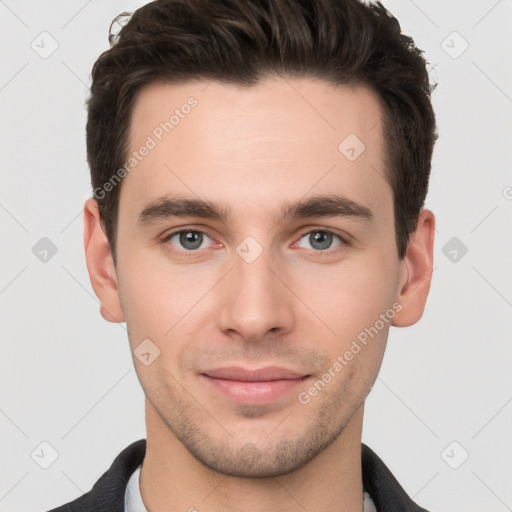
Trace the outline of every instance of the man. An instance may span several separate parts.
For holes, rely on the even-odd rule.
[[[436,133],[425,61],[411,39],[401,34],[399,24],[380,4],[364,4],[356,0],[253,0],[157,0],[137,10],[94,65],[87,128],[87,149],[94,193],[84,206],[86,258],[91,281],[106,321],[126,322],[136,371],[146,397],[146,437],[125,449],[89,493],[54,511],[345,511],[420,511],[376,454],[361,443],[364,402],[376,379],[384,353],[390,326],[409,326],[421,319],[429,289],[433,263],[434,215],[424,206]]]

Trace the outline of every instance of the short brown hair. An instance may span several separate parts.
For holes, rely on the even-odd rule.
[[[121,186],[104,187],[126,160],[131,113],[135,98],[142,88],[153,82],[178,83],[193,79],[204,79],[251,86],[270,74],[318,78],[335,85],[358,84],[370,87],[376,94],[384,110],[383,130],[387,148],[386,175],[393,190],[396,239],[399,258],[405,255],[410,233],[415,229],[419,212],[427,194],[433,148],[437,136],[435,118],[430,98],[434,86],[430,85],[425,60],[411,38],[401,33],[399,22],[379,3],[367,3],[357,0],[155,0],[132,13],[122,13],[114,21],[128,21],[117,35],[109,34],[110,49],[101,54],[93,66],[91,93],[87,103],[87,154],[94,191],[101,190],[101,194],[94,193],[115,263],[116,230]]]

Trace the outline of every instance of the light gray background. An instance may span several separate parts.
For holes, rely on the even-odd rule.
[[[143,397],[130,356],[125,326],[104,322],[89,281],[82,246],[82,203],[91,194],[85,154],[85,103],[93,61],[107,48],[107,30],[115,14],[141,6],[145,1],[30,1],[0,0],[0,40],[3,55],[0,63],[1,157],[0,215],[2,234],[0,285],[2,332],[0,427],[1,450],[0,511],[39,511],[63,504],[88,490],[126,445],[145,436]],[[363,440],[379,454],[411,496],[424,507],[441,512],[512,511],[512,388],[510,323],[512,303],[511,242],[512,225],[511,124],[512,103],[511,42],[512,1],[508,0],[448,1],[396,0],[383,2],[400,20],[403,30],[413,36],[433,67],[431,74],[439,84],[433,99],[440,129],[427,205],[438,216],[433,284],[424,317],[417,325],[404,329],[392,328],[382,371],[367,402]],[[42,237],[48,237],[59,251],[44,263],[31,250]],[[468,248],[467,254],[457,253],[457,262],[443,247],[455,236]],[[59,44],[57,50],[45,60],[31,48],[32,41],[48,50],[52,44],[45,31]],[[49,442],[59,456],[47,470],[38,465],[50,461],[51,451],[42,441]],[[460,56],[466,40],[469,46]]]

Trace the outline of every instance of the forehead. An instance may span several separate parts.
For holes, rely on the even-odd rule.
[[[241,206],[263,206],[270,200],[275,202],[281,197],[295,201],[310,192],[316,194],[337,191],[369,206],[380,201],[390,203],[391,191],[385,179],[382,112],[376,95],[367,88],[359,86],[334,86],[317,79],[275,77],[266,79],[253,86],[244,86],[199,80],[178,84],[151,84],[139,93],[133,108],[129,130],[129,155],[138,153],[137,160],[125,179],[120,204],[130,205],[130,211],[141,210],[144,204],[167,193],[204,198],[212,201],[237,203]]]

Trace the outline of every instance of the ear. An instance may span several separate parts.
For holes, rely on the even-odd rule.
[[[430,287],[433,268],[433,255],[435,224],[434,214],[430,210],[422,209],[419,214],[416,230],[411,234],[405,257],[402,261],[402,272],[396,301],[402,305],[402,309],[394,317],[392,325],[399,327],[404,327],[412,325],[419,321],[423,314]]]
[[[94,291],[100,302],[100,312],[104,319],[110,322],[119,323],[124,321],[124,316],[121,305],[118,289],[118,284],[116,272],[107,238],[103,230],[103,224],[100,218],[98,206],[96,199],[90,198],[85,202],[84,209],[84,242],[87,266],[90,279]]]

